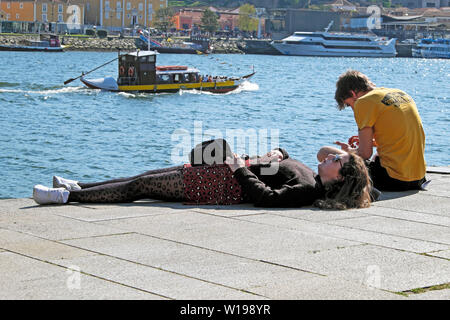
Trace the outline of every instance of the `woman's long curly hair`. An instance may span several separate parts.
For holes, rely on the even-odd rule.
[[[325,209],[339,209],[362,208],[370,207],[370,190],[372,183],[368,173],[368,171],[364,161],[361,157],[353,153],[349,153],[350,157],[348,162],[343,165],[339,172],[342,178],[326,184],[324,186],[326,191],[325,198],[314,201],[314,206]]]

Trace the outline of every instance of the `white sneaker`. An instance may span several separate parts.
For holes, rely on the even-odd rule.
[[[81,187],[78,185],[78,181],[71,180],[62,178],[62,177],[57,176],[53,176],[53,188],[64,188],[70,191],[81,190]]]
[[[39,204],[62,204],[67,203],[70,192],[63,188],[49,188],[42,185],[35,185],[33,191],[33,199]]]

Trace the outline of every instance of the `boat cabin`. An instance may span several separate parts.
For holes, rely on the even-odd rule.
[[[195,83],[200,81],[199,70],[193,68],[189,68],[185,66],[156,66],[156,55],[159,53],[155,51],[138,51],[121,55],[119,53],[118,75],[117,85],[143,85],[166,84],[189,83]]]

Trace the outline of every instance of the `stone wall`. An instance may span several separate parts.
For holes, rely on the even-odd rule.
[[[64,50],[69,51],[69,50],[80,51],[115,51],[119,48],[122,50],[128,51],[136,50],[135,38],[131,37],[122,38],[116,37],[108,37],[102,39],[98,38],[82,37],[70,36],[60,36],[61,43],[65,46]],[[238,49],[237,45],[238,41],[232,39],[228,40],[214,39],[210,42],[213,49],[213,53],[242,53],[242,51]],[[0,44],[12,45],[17,44],[26,39],[31,40],[38,40],[40,36],[31,34],[29,35],[0,35]],[[187,39],[179,38],[172,38],[173,40],[170,46],[176,46],[178,42],[180,44],[184,41],[188,41]],[[155,39],[166,45],[167,43],[161,39]]]

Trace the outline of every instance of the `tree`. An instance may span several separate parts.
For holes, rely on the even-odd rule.
[[[219,27],[218,16],[217,14],[213,12],[208,8],[203,12],[202,18],[201,16],[202,29],[210,33],[217,31]]]
[[[255,15],[256,10],[254,6],[249,4],[244,4],[239,8],[239,12],[238,25],[239,29],[243,31],[256,31],[258,27],[258,19],[250,17]]]
[[[164,32],[166,32],[171,28],[174,26],[173,15],[173,11],[172,9],[167,7],[168,8],[161,8],[156,10],[155,15],[155,27],[160,30]]]

